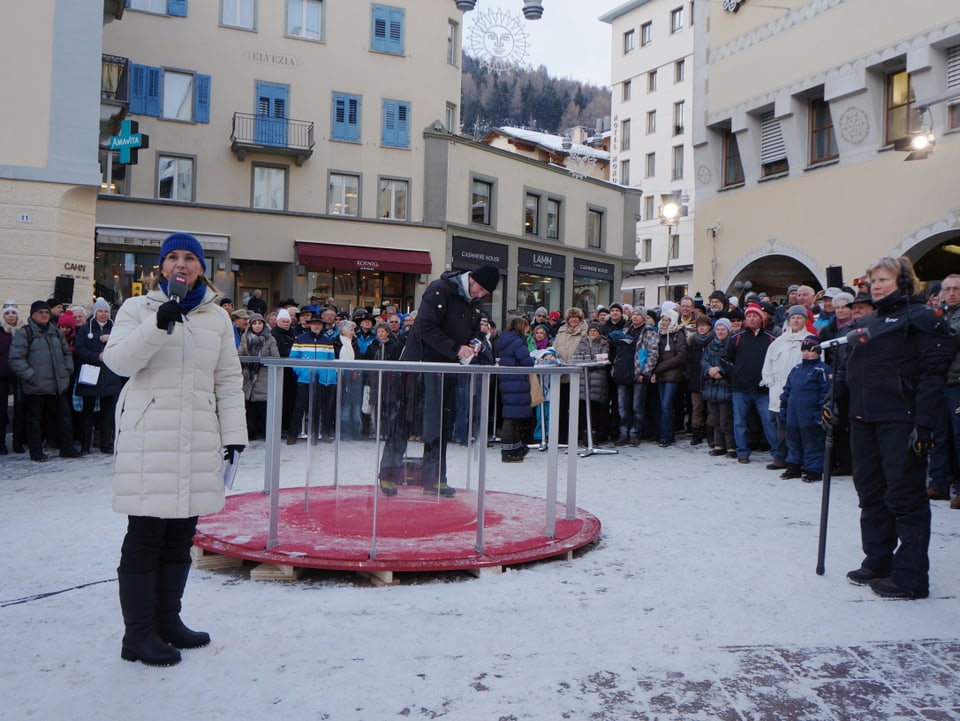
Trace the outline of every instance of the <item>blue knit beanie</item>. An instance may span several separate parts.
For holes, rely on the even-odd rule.
[[[179,250],[188,251],[194,254],[199,260],[205,273],[207,271],[203,248],[196,238],[186,233],[179,232],[170,235],[165,239],[160,252],[160,262],[161,266],[167,254],[175,250]]]

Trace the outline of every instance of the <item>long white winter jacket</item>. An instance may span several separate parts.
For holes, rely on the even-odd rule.
[[[780,407],[780,396],[790,372],[802,360],[800,348],[803,338],[810,334],[808,329],[804,328],[797,332],[786,330],[771,343],[767,351],[762,368],[762,378],[760,384],[769,388],[769,410],[778,414]]]
[[[114,328],[103,354],[103,362],[117,374],[130,377],[118,398],[116,452],[113,509],[119,513],[166,518],[182,518],[217,512],[224,506],[222,446],[247,444],[242,377],[229,315],[213,301],[217,296],[208,288],[202,303],[185,314],[185,321],[176,323],[172,336],[156,326],[156,309],[169,299],[160,289],[125,301],[116,316]]]

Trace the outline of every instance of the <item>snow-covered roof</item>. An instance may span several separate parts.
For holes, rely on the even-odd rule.
[[[563,148],[564,136],[508,126],[496,127],[492,132],[498,132],[505,135],[539,145],[552,152],[592,157],[609,163],[610,156],[609,152],[579,143],[572,143],[569,148]]]

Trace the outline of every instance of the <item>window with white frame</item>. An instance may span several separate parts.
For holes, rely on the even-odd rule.
[[[670,235],[669,254],[670,260],[675,260],[679,259],[680,249],[679,235],[671,233]]]
[[[594,248],[601,248],[603,237],[603,218],[604,214],[602,210],[591,208],[587,210],[587,224],[586,233],[587,247]]]
[[[672,163],[671,178],[674,180],[678,180],[683,178],[684,153],[684,145],[674,145],[672,152]]]
[[[286,0],[286,35],[298,38],[312,40],[324,40],[324,26],[323,19],[324,9],[322,0]]]
[[[656,131],[656,110],[649,110],[646,115],[646,134],[654,134]]]
[[[640,29],[641,33],[641,46],[649,45],[652,41],[652,22],[649,22],[642,24]]]
[[[456,120],[456,105],[447,102],[445,110],[445,129],[450,133],[455,133],[458,128]]]
[[[620,185],[630,185],[630,160],[624,160],[620,162]]]
[[[643,198],[643,220],[650,220],[656,217],[655,200],[655,196],[646,193]]]
[[[194,202],[194,158],[157,154],[157,198],[167,200],[186,202]]]
[[[221,13],[220,22],[222,26],[232,27],[250,30],[254,30],[256,26],[256,6],[257,0],[221,0]]]
[[[409,186],[408,181],[404,180],[385,178],[381,178],[379,182],[378,199],[378,217],[395,220],[407,220],[408,190]]]
[[[286,167],[253,165],[253,180],[252,207],[260,209],[281,210],[286,209],[286,185],[287,171]]]
[[[560,238],[560,223],[561,201],[553,198],[548,198],[546,206],[546,236],[548,239],[557,240]]]
[[[358,175],[339,173],[330,173],[328,185],[327,208],[328,214],[352,217],[359,217],[359,198],[360,179]]]
[[[657,90],[657,70],[655,69],[647,72],[647,93],[653,92]]]
[[[631,145],[631,121],[629,118],[621,121],[620,146],[622,150],[629,150]]]
[[[652,255],[652,238],[643,238],[640,243],[638,260],[642,262],[650,262]]]
[[[193,117],[194,77],[193,73],[187,73],[165,70],[163,74],[162,109],[162,118],[171,119],[190,121]]]
[[[623,33],[623,54],[628,54],[633,52],[636,47],[636,37],[634,29],[631,29]]]
[[[629,79],[623,81],[622,86],[622,101],[626,102],[631,99],[632,89],[632,83]]]
[[[484,225],[492,225],[492,216],[493,184],[482,180],[474,179],[472,183],[471,196],[471,222]]]
[[[460,58],[459,24],[450,19],[448,22],[446,48],[446,60],[448,64],[459,66]]]
[[[656,173],[656,152],[648,152],[645,157],[645,163],[644,176],[647,178],[654,177]]]
[[[672,34],[678,32],[683,29],[684,21],[684,10],[683,5],[672,10],[670,15],[671,31]]]
[[[685,127],[685,105],[684,101],[679,101],[674,103],[673,110],[673,135],[680,135],[684,133]]]
[[[168,0],[129,0],[127,6],[132,10],[164,15],[168,14]]]
[[[539,235],[540,196],[534,193],[525,193],[524,206],[524,233],[528,235]]]
[[[685,79],[685,59],[682,58],[674,62],[674,82],[677,83],[683,82]]]

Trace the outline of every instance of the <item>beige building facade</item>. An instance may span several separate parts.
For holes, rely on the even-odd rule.
[[[632,0],[601,16],[600,20],[611,25],[611,82],[612,88],[611,179],[624,185],[643,189],[642,207],[636,218],[635,269],[622,283],[624,300],[641,305],[657,306],[668,298],[675,300],[698,289],[692,286],[695,186],[693,175],[691,118],[693,94],[694,3],[681,0]],[[671,224],[661,223],[661,207],[673,201],[687,208],[687,214]]]
[[[179,3],[172,0],[133,0],[121,22],[105,29],[102,52],[116,65],[118,93],[128,88],[128,116],[150,140],[135,166],[121,164],[117,152],[101,149],[102,185],[96,212],[96,283],[115,302],[142,291],[155,269],[161,240],[175,229],[194,233],[203,243],[214,283],[240,306],[259,287],[271,307],[283,299],[333,298],[344,309],[393,303],[405,311],[416,307],[426,283],[448,269],[467,269],[494,261],[505,278],[491,304],[495,319],[537,292],[521,293],[534,269],[550,278],[551,303],[558,309],[578,299],[609,303],[631,261],[633,229],[625,236],[623,210],[636,204],[633,193],[608,182],[575,179],[569,173],[458,137],[463,15],[450,0],[406,0],[388,3],[352,3],[300,0],[277,4],[249,1]],[[533,214],[536,230],[524,225]]]
[[[122,15],[122,2],[82,3],[56,0],[33,3],[7,3],[0,12],[0,65],[5,69],[0,78],[0,87],[9,102],[0,147],[0,296],[17,301],[24,319],[33,300],[55,297],[67,302],[86,302],[91,297],[94,271],[91,239],[95,228],[96,199],[100,181],[97,159],[101,42],[104,24]]]
[[[957,191],[960,152],[960,7],[948,0],[903,3],[896,0],[791,0],[773,5],[743,0],[729,3],[697,3],[694,134],[697,213],[695,232],[694,287],[735,293],[749,287],[782,296],[790,283],[808,282],[818,288],[852,282],[876,257],[904,254],[913,260],[923,280],[934,281],[960,269],[960,196]],[[936,147],[924,158],[898,149],[915,135],[936,135]]]

